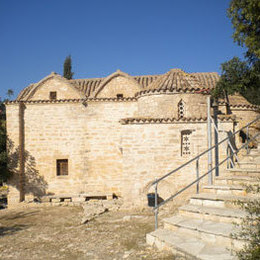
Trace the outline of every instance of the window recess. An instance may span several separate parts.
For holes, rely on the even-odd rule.
[[[57,176],[61,176],[68,175],[68,159],[57,159],[56,163],[57,171]]]

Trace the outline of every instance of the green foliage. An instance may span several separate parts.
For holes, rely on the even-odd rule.
[[[4,101],[0,100],[0,184],[1,186],[2,182],[7,180],[10,175],[10,172],[7,166],[8,159],[6,145],[7,147],[6,141],[7,143],[6,124],[6,120],[5,107],[4,102],[8,101],[8,99],[7,99],[2,100]],[[9,98],[13,95],[13,91],[12,90],[8,90],[7,94]]]
[[[7,157],[6,144],[6,140],[7,138],[6,133],[5,120],[1,120],[0,123],[0,186],[2,182],[2,181],[6,181],[10,174],[7,167]]]
[[[247,212],[247,215],[238,226],[239,226],[241,231],[236,234],[232,234],[232,237],[247,240],[247,242],[242,249],[236,252],[236,254],[239,260],[259,260],[260,258],[260,198],[248,201],[237,201],[236,204],[240,206],[244,210]],[[255,194],[259,194],[260,190],[260,184],[250,185],[247,187],[247,191]]]
[[[214,89],[214,94],[215,96],[219,96],[225,91],[229,94],[233,94],[236,92],[240,92],[245,89],[245,85],[247,82],[247,76],[249,68],[246,62],[242,62],[238,57],[234,57],[233,59],[222,64],[221,63],[222,74],[221,78],[218,82],[215,91]]]
[[[232,94],[237,92],[244,96],[250,103],[260,105],[260,0],[231,0],[228,11],[228,15],[232,22],[234,30],[233,37],[234,41],[238,43],[241,46],[247,46],[247,52],[245,56],[247,60],[242,62],[237,56],[221,65],[222,71],[221,78],[213,92],[213,96],[218,97],[223,95],[223,93]]]
[[[260,60],[258,60],[252,65],[250,67],[244,81],[245,81],[245,88],[241,90],[241,92],[240,93],[250,102],[257,105],[260,105]]]
[[[68,79],[72,79],[74,73],[72,71],[72,62],[70,54],[69,56],[67,56],[64,62],[63,69],[63,77]]]
[[[212,93],[213,97],[221,97],[225,93],[229,94],[239,93],[247,99],[251,103],[260,105],[260,63],[259,61],[252,65],[245,61],[241,61],[237,56],[232,59],[222,64],[221,65],[222,73],[221,77]]]
[[[228,15],[232,23],[235,30],[233,36],[234,41],[238,43],[241,46],[246,46],[248,49],[247,55],[250,59],[255,57],[260,58],[260,0],[232,0],[229,7],[228,11]]]
[[[10,98],[14,95],[14,91],[12,89],[8,89],[7,94],[8,98]]]

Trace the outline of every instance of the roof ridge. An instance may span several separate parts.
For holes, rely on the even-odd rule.
[[[105,78],[106,77],[100,78],[102,77],[98,78],[83,78],[75,79],[71,79],[68,81],[72,81],[83,80],[81,81],[86,80],[101,80]]]
[[[147,86],[147,89],[155,89],[162,90],[160,89],[170,90],[174,90],[178,91],[182,89],[202,89],[207,87],[204,83],[198,80],[195,76],[190,73],[186,73],[186,72],[178,68],[174,69],[172,69],[167,72]]]
[[[219,73],[217,72],[212,71],[210,72],[192,72],[189,74],[210,74],[208,73],[214,74],[212,73],[219,75]]]

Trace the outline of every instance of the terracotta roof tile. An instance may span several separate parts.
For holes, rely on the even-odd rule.
[[[155,80],[150,84],[144,90],[139,92],[138,94],[152,93],[161,92],[170,92],[177,91],[175,92],[197,91],[205,89],[208,89],[209,87],[210,86],[206,85],[207,81],[203,82],[199,81],[194,75],[186,73],[180,69],[171,69],[170,71],[165,74],[162,75]]]
[[[149,89],[170,90],[174,88],[186,90],[190,90],[192,89],[196,90],[204,88],[209,89],[213,89],[216,83],[219,78],[218,74],[213,72],[205,73],[194,73],[188,74],[179,69],[174,69],[164,74],[158,75],[150,75],[130,76],[140,85],[140,89],[147,90]],[[107,77],[102,78],[75,79],[69,80],[72,85],[87,97],[90,97],[102,84]],[[19,100],[25,100],[29,96],[32,89],[37,83],[28,86],[21,91],[17,98]]]
[[[251,104],[251,103],[247,101],[244,97],[239,94],[233,94],[235,95],[230,95],[228,96],[228,100],[224,99],[220,99],[219,102],[220,105],[224,105],[228,104],[232,107],[235,108],[252,108],[258,110],[259,110],[259,106]]]
[[[203,73],[191,73],[191,75],[195,76],[196,79],[202,83],[203,83],[203,85],[207,86],[207,88],[211,89],[215,88],[215,87],[217,83],[220,78],[220,76],[215,72],[205,72]]]

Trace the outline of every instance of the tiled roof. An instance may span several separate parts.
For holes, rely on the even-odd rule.
[[[134,79],[139,85],[141,90],[156,89],[171,89],[173,88],[185,90],[193,90],[210,89],[214,88],[217,81],[219,77],[217,73],[212,72],[206,73],[194,73],[188,74],[179,69],[174,69],[164,74],[156,75],[128,76]],[[75,79],[67,81],[75,88],[86,97],[93,97],[92,94],[97,92],[102,85],[112,74],[107,77],[101,78]],[[18,96],[16,100],[27,100],[34,88],[39,83],[35,83],[30,85],[22,90]],[[52,76],[56,75],[62,78],[62,77],[52,72]]]
[[[191,73],[191,75],[195,76],[195,78],[208,88],[211,89],[215,88],[216,85],[220,78],[220,77],[217,72],[209,72],[205,73]]]
[[[69,81],[77,88],[81,91],[84,92],[87,97],[91,96],[92,93],[97,90],[102,83],[106,78],[92,78],[88,79],[74,79]],[[150,84],[156,79],[162,75],[145,75],[143,76],[130,76],[137,81],[140,86],[140,88],[145,88]]]
[[[180,69],[171,69],[170,71],[154,80],[151,84],[147,86],[147,88],[139,92],[138,95],[143,94],[149,93],[164,92],[171,92],[175,91],[178,92],[183,91],[181,92],[192,91],[197,91],[210,88],[208,86],[198,80],[197,79],[196,77],[191,74],[186,73]]]
[[[84,93],[87,97],[91,95],[99,86],[103,79],[104,78],[94,78],[90,79],[74,79],[69,81],[78,89]]]
[[[220,105],[224,105],[228,104],[233,108],[252,108],[258,110],[259,110],[259,106],[255,105],[254,105],[249,102],[242,96],[238,94],[233,94],[235,95],[230,95],[228,96],[228,100],[226,99],[220,99],[219,102]]]
[[[163,75],[145,75],[143,76],[133,76],[136,81],[140,84],[141,88],[146,88],[148,86],[154,81],[158,78],[162,76]]]

